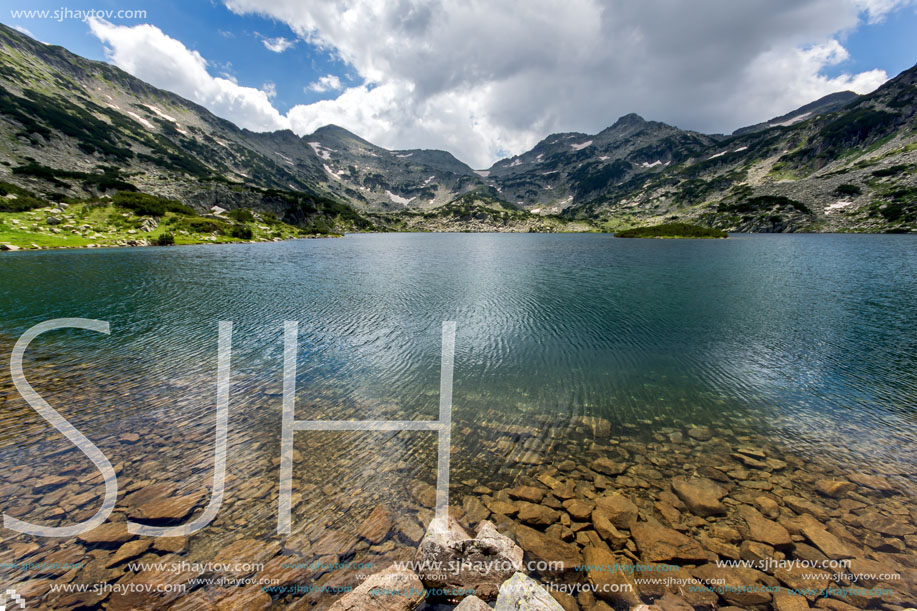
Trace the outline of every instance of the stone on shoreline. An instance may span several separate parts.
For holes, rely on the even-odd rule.
[[[82,533],[77,537],[80,542],[95,545],[110,545],[121,544],[135,537],[127,531],[127,527],[125,522],[107,522],[87,532]]]
[[[724,600],[729,604],[744,607],[751,607],[768,604],[771,600],[771,594],[759,586],[776,585],[767,575],[751,568],[741,567],[719,567],[712,563],[699,566],[691,571],[693,576],[713,589]]]
[[[183,521],[203,499],[205,495],[204,490],[186,495],[153,500],[141,505],[138,509],[138,518],[147,521]]]
[[[563,607],[536,581],[517,571],[512,577],[503,583],[499,588],[499,592],[494,611],[515,611],[523,609],[533,611],[564,611]]]
[[[435,506],[436,498],[436,491],[435,487],[421,480],[413,480],[409,485],[409,490],[412,497],[422,506],[431,508]]]
[[[523,568],[523,550],[511,540],[498,532],[492,523],[484,521],[479,524],[476,537],[471,537],[454,518],[450,516],[444,520],[432,520],[414,556],[418,565],[431,567],[431,575],[419,575],[426,586],[432,588],[457,588],[474,589],[477,596],[486,600],[494,597],[501,583]]]
[[[476,596],[472,595],[466,597],[457,605],[453,611],[492,611],[492,608],[479,598]]]
[[[783,591],[773,593],[773,605],[776,611],[804,611],[810,608],[808,603],[804,596]]]
[[[850,474],[849,477],[853,482],[865,487],[884,492],[894,492],[895,490],[894,486],[886,479],[884,477],[859,473],[860,474]]]
[[[151,546],[152,540],[148,538],[143,538],[129,541],[120,547],[117,551],[105,564],[106,567],[113,567],[123,562],[137,557],[147,551]]]
[[[628,536],[618,531],[609,518],[608,514],[600,508],[596,508],[591,515],[593,527],[600,537],[606,541],[610,545],[612,549],[618,550],[623,548],[626,544],[629,538]]]
[[[877,512],[872,512],[860,515],[857,520],[863,528],[886,535],[895,536],[905,536],[914,534],[917,529],[912,525],[897,517],[883,515]]]
[[[596,504],[583,499],[569,499],[562,504],[564,508],[574,520],[580,520],[580,521],[589,519]]]
[[[784,504],[798,514],[810,514],[819,520],[823,521],[827,520],[828,516],[823,507],[804,498],[796,496],[784,496],[782,500]]]
[[[695,440],[702,441],[706,441],[710,440],[713,436],[712,430],[708,426],[704,425],[702,426],[693,427],[688,429],[688,436]]]

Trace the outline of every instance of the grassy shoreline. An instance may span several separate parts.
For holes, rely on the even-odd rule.
[[[278,220],[271,215],[247,211],[235,218],[221,214],[193,215],[165,210],[161,216],[146,215],[113,203],[78,203],[65,206],[53,205],[13,212],[0,212],[0,250],[38,250],[207,244],[244,243],[267,243],[299,238],[336,237],[340,234],[312,234]]]

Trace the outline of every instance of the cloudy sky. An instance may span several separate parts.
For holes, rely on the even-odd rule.
[[[182,0],[69,2],[69,14],[27,15],[19,9],[61,11],[60,0],[3,1],[11,8],[0,19],[46,42],[60,44],[81,55],[110,62],[144,80],[198,102],[240,126],[259,131],[289,128],[304,135],[327,123],[338,124],[386,148],[445,148],[476,168],[487,168],[498,158],[525,151],[549,133],[563,131],[597,132],[628,112],[703,132],[726,132],[776,116],[829,93],[849,89],[865,94],[917,61],[917,3],[913,0],[540,0],[216,0],[190,3]],[[88,20],[78,10],[102,11]]]

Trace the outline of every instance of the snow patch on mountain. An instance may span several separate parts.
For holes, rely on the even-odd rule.
[[[340,181],[342,180],[342,174],[344,173],[336,173],[331,167],[326,164],[322,164],[325,171],[336,179]]]
[[[144,118],[135,113],[131,111],[128,111],[127,114],[148,129],[152,130],[155,129],[154,125]]]
[[[414,198],[406,198],[393,193],[386,189],[385,193],[393,202],[405,205],[409,204]]]
[[[853,205],[853,202],[847,201],[839,201],[828,205],[825,210],[825,214],[831,214],[838,211]]]
[[[811,112],[805,112],[784,122],[772,124],[770,125],[776,126],[787,127],[792,125],[803,120],[811,115]]]
[[[159,117],[174,123],[176,120],[174,117],[167,114],[157,107],[153,105],[149,104],[142,104],[147,108]]]
[[[321,143],[315,142],[308,142],[309,146],[311,146],[315,153],[320,157],[325,160],[330,160],[330,154],[335,151],[323,147]]]

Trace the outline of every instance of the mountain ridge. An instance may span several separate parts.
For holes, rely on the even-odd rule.
[[[494,230],[564,229],[551,214],[572,226],[607,230],[677,218],[735,231],[910,231],[917,220],[911,195],[914,184],[914,68],[902,73],[869,95],[852,97],[841,91],[765,123],[789,117],[787,125],[748,126],[728,136],[683,130],[630,112],[595,134],[572,132],[547,135],[530,150],[496,162],[487,170],[475,170],[449,152],[433,149],[386,150],[341,127],[328,124],[303,137],[289,131],[255,132],[239,128],[197,104],[146,83],[109,64],[87,60],[58,47],[47,46],[0,25],[0,179],[48,195],[105,197],[96,178],[77,183],[65,173],[104,174],[103,167],[117,167],[117,179],[145,192],[182,201],[203,212],[211,207],[263,209],[303,223],[309,215],[347,208],[368,227],[434,229],[442,226],[430,218],[474,218],[478,213],[495,220]],[[885,167],[903,167],[889,176],[871,176]],[[469,198],[480,210],[468,212]]]

